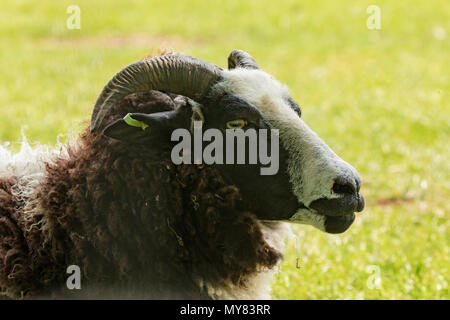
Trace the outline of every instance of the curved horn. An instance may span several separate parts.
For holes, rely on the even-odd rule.
[[[240,50],[233,50],[230,54],[228,58],[228,69],[233,69],[237,67],[245,68],[250,69],[259,69],[259,67],[251,55],[244,51]]]
[[[189,56],[175,55],[165,55],[139,61],[132,64],[126,67],[116,74],[107,84],[98,98],[94,107],[91,120],[91,132],[96,131],[100,126],[108,110],[116,103],[122,99],[127,95],[132,93],[153,90],[161,90],[186,96],[194,100],[200,101],[208,92],[211,86],[220,79],[223,70],[212,64]]]

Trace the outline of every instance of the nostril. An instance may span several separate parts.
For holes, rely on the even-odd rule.
[[[333,185],[332,189],[334,193],[343,194],[353,194],[357,192],[356,190],[357,188],[354,182],[352,182],[342,179],[336,179]]]
[[[348,185],[344,185],[336,183],[334,183],[333,188],[332,187],[334,193],[343,194],[352,194],[355,192],[352,186]]]

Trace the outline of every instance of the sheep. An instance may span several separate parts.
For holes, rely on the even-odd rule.
[[[141,60],[123,69],[108,82],[95,104],[90,125],[76,140],[56,148],[31,148],[25,141],[18,155],[0,146],[0,293],[9,298],[134,298],[157,299],[270,299],[271,280],[281,260],[285,237],[291,233],[288,222],[311,225],[325,232],[340,233],[348,229],[365,203],[359,192],[361,179],[355,169],[341,159],[302,121],[300,109],[283,85],[261,70],[252,57],[244,51],[234,50],[228,58],[228,71],[201,60],[180,54],[169,54]],[[279,150],[279,171],[273,175],[260,175],[261,164],[230,165],[174,164],[171,153],[174,143],[170,138],[176,127],[191,130],[193,121],[201,121],[205,128],[225,130],[230,121],[244,128],[278,130],[281,143]],[[67,284],[68,266],[80,266],[81,289],[71,289]],[[126,121],[127,117],[145,125],[140,127]]]

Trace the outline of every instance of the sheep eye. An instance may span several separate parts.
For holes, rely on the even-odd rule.
[[[227,128],[230,129],[241,129],[247,125],[247,121],[242,119],[235,119],[237,120],[228,121],[226,124]]]

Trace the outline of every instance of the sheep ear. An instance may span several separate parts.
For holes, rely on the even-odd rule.
[[[129,113],[122,119],[120,119],[107,126],[103,132],[104,135],[118,140],[132,142],[144,142],[161,136],[162,133],[167,133],[170,128],[170,120],[173,115],[174,111],[169,111],[163,112],[149,114],[137,113]]]
[[[104,135],[111,138],[119,140],[128,141],[139,141],[145,137],[145,133],[142,129],[130,126],[122,119],[120,119],[107,126],[103,132]]]

